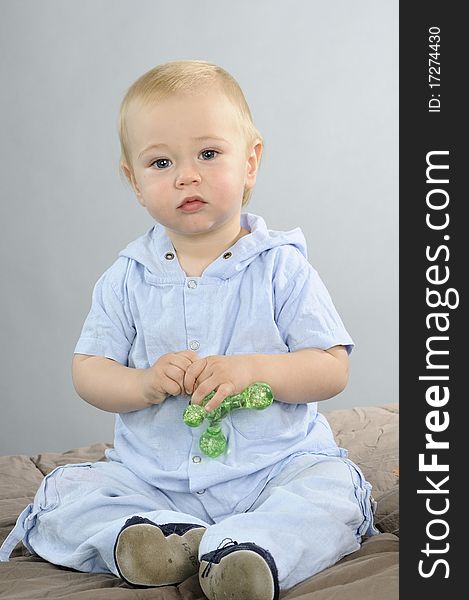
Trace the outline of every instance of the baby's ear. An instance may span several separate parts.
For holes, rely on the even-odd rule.
[[[256,141],[250,150],[247,160],[246,182],[246,186],[248,189],[253,187],[255,183],[259,167],[263,149],[263,145],[260,140],[256,140]]]
[[[140,202],[141,194],[137,183],[132,169],[128,166],[126,162],[121,161],[120,165],[122,173],[123,173],[130,184],[134,192],[139,200]]]

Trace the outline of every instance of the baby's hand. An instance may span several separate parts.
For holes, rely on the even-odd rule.
[[[184,387],[187,394],[193,393],[191,403],[200,404],[204,397],[211,392],[216,390],[215,394],[205,407],[207,411],[211,411],[221,404],[226,397],[239,393],[256,381],[251,373],[252,363],[248,355],[238,355],[234,356],[211,356],[196,360],[186,369],[184,380]]]
[[[143,393],[145,400],[152,404],[158,404],[163,402],[169,395],[175,396],[185,393],[184,384],[184,379],[186,371],[191,364],[198,359],[197,354],[189,349],[183,351],[170,353],[163,355],[149,368],[144,371],[143,378]]]

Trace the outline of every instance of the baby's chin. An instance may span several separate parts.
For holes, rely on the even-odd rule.
[[[220,228],[220,224],[217,224],[215,221],[206,219],[194,218],[196,216],[192,214],[190,219],[185,219],[185,222],[181,223],[168,222],[164,223],[160,222],[165,228],[168,234],[171,238],[171,234],[179,237],[196,238],[209,234]]]
[[[216,218],[199,212],[191,215],[184,215],[176,220],[158,221],[165,227],[168,234],[171,238],[171,234],[178,236],[183,236],[193,239],[207,235],[212,235],[217,232],[221,234],[224,230],[228,236],[230,236],[232,227],[239,227],[240,223],[240,214],[232,215],[226,215]]]

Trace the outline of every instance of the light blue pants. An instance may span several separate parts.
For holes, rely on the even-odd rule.
[[[215,523],[204,507],[203,495],[162,491],[141,480],[119,462],[84,463],[57,468],[44,479],[32,504],[26,508],[0,550],[0,560],[7,560],[16,543],[22,539],[28,550],[55,564],[86,572],[110,572],[117,575],[113,552],[116,537],[127,519],[135,515],[145,517],[158,524],[171,523],[198,523],[207,528],[200,545],[199,556],[216,549],[225,537],[240,542],[254,542],[271,553],[277,565],[280,589],[288,589],[358,549],[363,536],[378,533],[373,524],[370,492],[371,488],[356,465],[346,458],[322,455],[301,455],[290,461],[277,476],[270,480],[248,511],[235,514]]]

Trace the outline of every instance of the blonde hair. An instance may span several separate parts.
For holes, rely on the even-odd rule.
[[[194,92],[207,85],[219,85],[220,89],[232,103],[238,112],[240,125],[245,137],[247,147],[258,141],[263,142],[263,138],[254,124],[250,110],[243,93],[237,81],[224,69],[214,64],[198,60],[180,60],[165,63],[158,65],[141,76],[131,85],[123,99],[120,108],[118,127],[119,138],[121,147],[121,165],[125,164],[132,171],[126,119],[130,105],[137,100],[145,105],[162,100],[174,94]],[[251,189],[244,189],[242,205],[248,204],[251,194]]]

